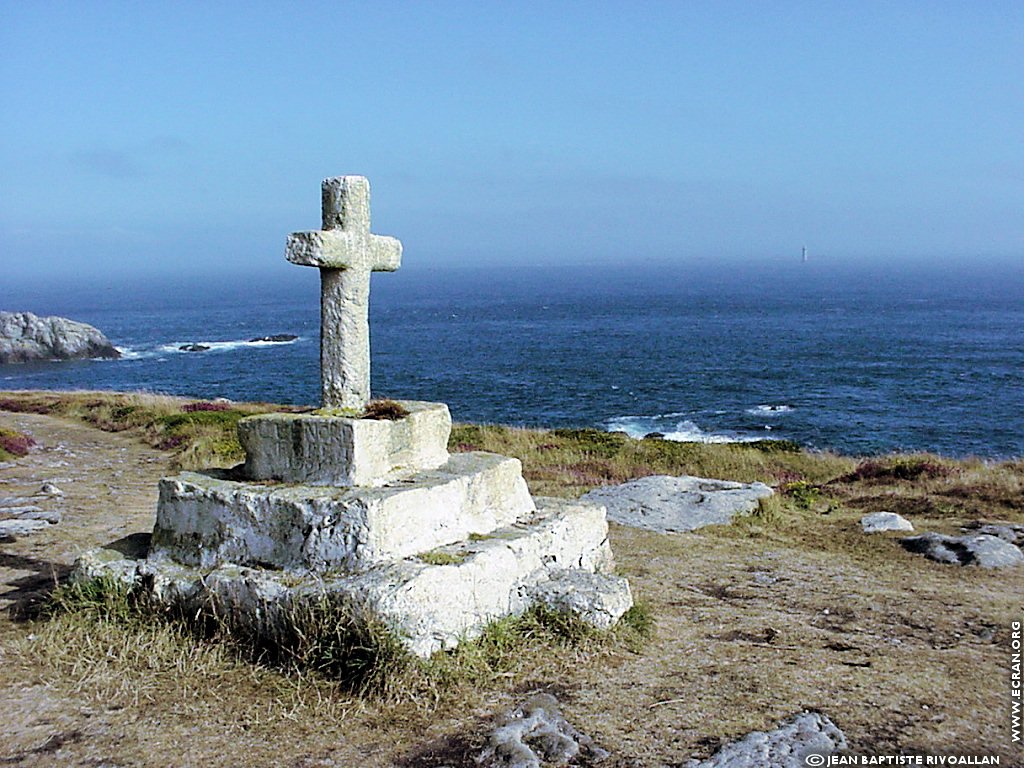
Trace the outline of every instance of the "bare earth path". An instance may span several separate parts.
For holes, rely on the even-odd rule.
[[[44,658],[21,653],[35,625],[0,614],[0,766],[375,766],[465,765],[457,746],[530,690],[549,690],[559,698],[571,723],[613,754],[602,766],[679,766],[693,755],[706,756],[719,744],[811,708],[832,717],[859,754],[933,753],[1001,755],[1001,765],[1024,765],[1019,747],[1009,743],[1010,622],[1024,619],[1024,568],[993,572],[935,564],[904,552],[887,536],[865,540],[848,518],[823,517],[809,534],[748,536],[728,532],[664,535],[614,526],[611,540],[621,569],[658,618],[657,636],[641,655],[621,651],[568,669],[540,670],[499,690],[483,690],[438,708],[296,700],[294,711],[270,707],[272,677],[244,669],[200,682],[184,675],[176,688],[172,671],[156,670],[165,682],[158,695],[98,687],[87,669],[55,671]],[[0,426],[30,433],[40,446],[24,458],[0,468],[0,506],[13,500],[63,512],[63,522],[38,534],[0,545],[0,599],[7,608],[27,599],[64,573],[79,551],[152,529],[158,477],[167,473],[166,456],[121,436],[45,416],[0,413]],[[815,540],[849,540],[849,547],[820,552]],[[63,498],[38,495],[45,481],[60,487]]]
[[[62,523],[16,541],[0,545],[0,607],[8,609],[32,599],[65,573],[78,554],[85,549],[153,528],[158,478],[167,471],[167,457],[130,439],[66,421],[30,414],[1,414],[0,425],[31,435],[39,446],[27,456],[0,469],[0,498],[62,512]],[[111,729],[111,715],[85,700],[77,701],[34,680],[31,675],[19,676],[7,668],[0,678],[0,699],[6,704],[0,764],[54,765],[57,752],[65,742],[78,742]],[[5,610],[0,629],[3,647],[29,630],[27,626],[11,622]],[[40,493],[46,482],[56,485],[64,496],[51,496]]]

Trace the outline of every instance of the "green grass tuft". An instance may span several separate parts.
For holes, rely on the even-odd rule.
[[[439,550],[434,550],[427,552],[416,555],[419,560],[427,564],[440,566],[449,565],[457,565],[463,563],[467,557],[467,553],[461,552],[452,553]]]

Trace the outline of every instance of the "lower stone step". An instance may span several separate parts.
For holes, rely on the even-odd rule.
[[[535,509],[517,459],[481,452],[454,454],[445,465],[380,487],[336,487],[256,483],[229,479],[223,474],[186,472],[161,480],[153,550],[185,565],[209,568],[225,563],[318,572],[336,569],[353,572],[491,531],[531,515]]]
[[[544,602],[559,610],[573,610],[584,620],[603,629],[612,625],[633,605],[627,580],[611,575],[613,564],[603,506],[553,499],[537,499],[537,512],[529,519],[484,535],[384,564],[358,574],[309,574],[303,577],[293,573],[228,564],[209,569],[186,566],[158,554],[136,561],[111,550],[95,550],[82,556],[76,564],[72,579],[83,580],[107,574],[125,583],[147,589],[161,602],[190,609],[213,605],[220,615],[235,617],[257,631],[276,637],[275,623],[283,622],[298,602],[340,598],[358,609],[357,613],[382,621],[408,650],[420,658],[478,636],[490,622],[509,615],[519,615],[536,602]]]

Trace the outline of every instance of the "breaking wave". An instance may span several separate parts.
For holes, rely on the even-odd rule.
[[[746,410],[748,414],[759,416],[775,416],[790,412],[794,410],[793,406],[781,404],[779,405],[769,404],[763,404]]]
[[[660,434],[668,441],[716,444],[759,441],[764,438],[757,436],[745,435],[729,432],[714,432],[706,431],[690,419],[680,419],[682,412],[648,417],[640,416],[625,416],[609,419],[604,426],[609,431],[621,431],[635,438],[641,438],[653,434]]]

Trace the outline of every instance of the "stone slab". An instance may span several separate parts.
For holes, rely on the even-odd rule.
[[[868,533],[876,533],[890,531],[914,531],[913,525],[905,518],[898,514],[884,511],[867,514],[860,518],[860,522],[863,532]]]
[[[446,404],[401,400],[409,415],[394,421],[305,414],[270,414],[247,417],[238,423],[239,439],[247,455],[243,472],[247,478],[314,485],[358,486],[381,485],[401,475],[440,467],[448,461],[447,444],[451,429],[451,418]]]
[[[330,595],[341,596],[387,624],[409,650],[421,658],[479,635],[490,621],[522,613],[544,593],[536,587],[547,581],[562,579],[567,569],[606,575],[599,582],[607,594],[603,604],[614,607],[613,622],[633,604],[627,580],[609,575],[614,567],[603,507],[558,499],[537,499],[536,512],[525,520],[435,551],[377,565],[363,573],[344,575],[308,575],[300,580],[285,572],[225,563],[211,570],[157,558],[135,560],[110,550],[92,550],[77,560],[71,577],[76,581],[108,575],[128,585],[145,587],[166,604],[197,607],[212,604],[225,614],[250,622],[275,622],[298,600],[318,600]],[[447,555],[439,565],[437,555]]]
[[[726,745],[710,758],[704,761],[692,760],[684,764],[686,768],[786,768],[803,768],[807,766],[828,765],[827,756],[848,748],[846,736],[827,716],[814,712],[805,712],[790,719],[772,731],[755,731],[736,741]]]
[[[49,523],[43,520],[25,519],[10,519],[6,520],[0,520],[0,542],[12,541],[22,537],[36,533],[48,527]]]
[[[1024,565],[1024,553],[1015,545],[997,536],[980,534],[957,537],[929,532],[918,536],[902,538],[899,543],[908,551],[924,555],[930,559],[944,563],[958,565],[974,565],[986,568],[997,568]]]
[[[605,505],[608,512],[608,519],[624,525],[662,532],[684,532],[715,524],[728,524],[735,515],[748,513],[757,508],[758,499],[773,495],[773,490],[763,483],[744,484],[735,482],[689,476],[674,477],[660,475],[636,479],[620,485],[597,488],[581,497],[582,500]]]
[[[454,454],[444,466],[384,486],[347,488],[258,484],[227,479],[224,473],[184,473],[162,480],[152,545],[155,555],[168,557],[186,565],[210,568],[226,563],[319,572],[330,570],[359,571],[386,560],[414,555],[479,534],[485,534],[529,516],[535,510],[517,459],[481,452]]]

